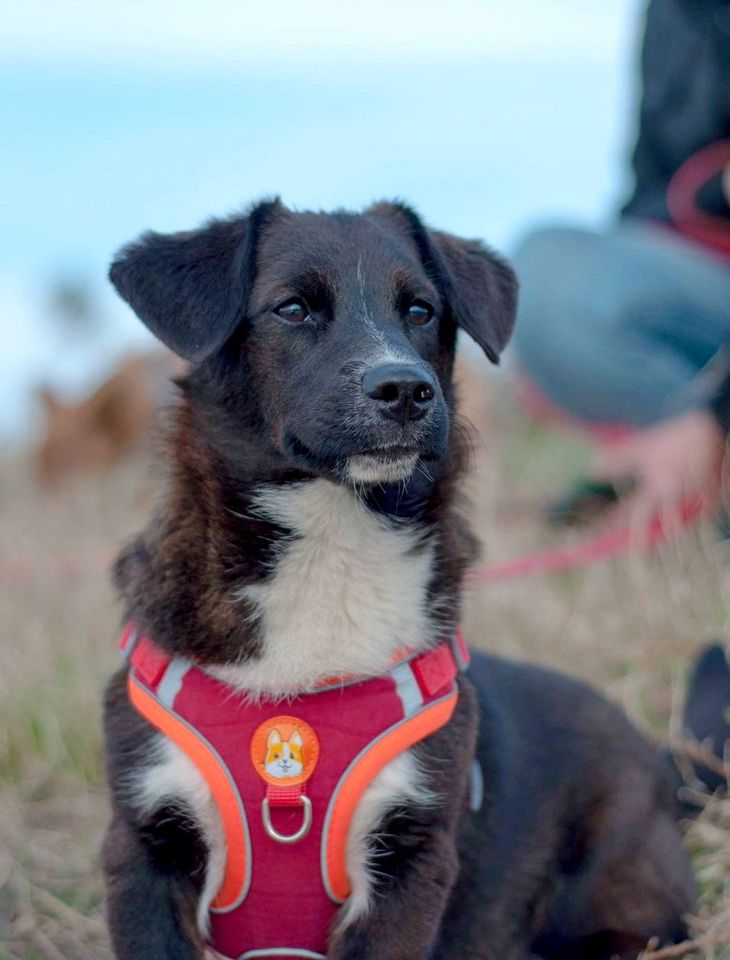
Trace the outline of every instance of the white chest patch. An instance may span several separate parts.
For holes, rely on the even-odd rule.
[[[433,546],[419,547],[416,533],[410,530],[393,528],[359,502],[351,490],[322,479],[283,487],[263,487],[255,499],[252,511],[293,531],[293,538],[283,544],[272,577],[264,583],[244,586],[238,594],[252,605],[262,623],[263,655],[251,663],[216,668],[215,673],[226,682],[253,695],[287,696],[333,676],[372,675],[384,672],[395,655],[405,647],[423,648],[434,640],[434,626],[427,615],[426,596],[433,560]]]
[[[350,490],[320,479],[287,487],[263,487],[253,503],[253,511],[292,530],[293,537],[283,543],[271,578],[264,583],[243,587],[233,602],[246,598],[262,622],[263,655],[251,663],[207,668],[227,683],[252,695],[284,698],[332,676],[373,675],[385,672],[394,656],[405,647],[423,648],[434,640],[435,626],[427,616],[426,593],[433,563],[433,546],[418,547],[417,535],[407,529],[393,529],[362,505]],[[193,811],[209,850],[206,878],[198,913],[200,929],[205,933],[209,906],[224,876],[226,845],[220,816],[205,781],[189,759],[169,741],[160,738],[155,762],[145,768],[133,791],[142,809],[153,810],[162,803],[179,798]],[[425,780],[411,752],[404,752],[383,769],[369,785],[356,810],[347,840],[346,864],[353,891],[339,915],[339,923],[346,926],[369,907],[372,892],[371,871],[372,835],[390,808],[403,804],[429,802]]]

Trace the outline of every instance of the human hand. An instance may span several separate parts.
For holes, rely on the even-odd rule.
[[[643,524],[658,515],[666,525],[678,522],[682,506],[689,501],[712,507],[719,497],[722,465],[727,437],[711,412],[703,409],[696,409],[682,415],[636,431],[626,438],[602,447],[594,461],[595,475],[619,483],[631,477],[636,482],[632,492],[605,516],[610,527],[626,522]]]

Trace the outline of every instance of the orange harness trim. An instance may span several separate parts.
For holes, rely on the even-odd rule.
[[[369,784],[393,759],[449,723],[458,702],[457,672],[468,664],[468,653],[460,635],[421,654],[409,653],[381,676],[357,680],[349,678],[302,693],[288,702],[285,716],[272,701],[253,703],[186,658],[170,659],[154,642],[127,627],[119,644],[131,660],[127,691],[132,706],[190,759],[206,782],[220,815],[226,844],[224,876],[211,907],[211,951],[213,956],[323,957],[334,909],[352,892],[346,864],[347,839],[355,812]],[[280,901],[295,904],[297,896],[305,907],[297,912],[297,946],[281,948],[264,922]]]
[[[131,703],[148,721],[185,753],[198,769],[208,785],[221,817],[228,852],[223,882],[211,906],[211,910],[224,911],[231,909],[244,898],[250,883],[250,842],[245,811],[238,801],[236,792],[227,769],[221,758],[207,740],[185,722],[167,709],[130,674],[128,681],[128,691]]]
[[[448,723],[458,702],[458,692],[454,691],[411,718],[406,718],[397,726],[386,731],[381,738],[365,748],[346,770],[333,795],[325,822],[324,835],[326,842],[323,848],[323,878],[328,891],[334,900],[343,902],[351,892],[350,882],[346,870],[346,843],[352,819],[364,792],[377,774],[392,760]]]

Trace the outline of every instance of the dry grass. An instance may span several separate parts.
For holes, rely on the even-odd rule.
[[[60,498],[42,498],[32,486],[23,462],[1,464],[0,495],[3,516],[0,545],[0,958],[81,960],[110,957],[103,927],[98,852],[106,812],[99,734],[99,698],[103,682],[117,663],[115,648],[117,608],[107,575],[108,559],[116,546],[138,526],[149,507],[152,487],[146,462],[129,463],[101,484],[86,482]],[[471,642],[508,655],[538,660],[587,677],[623,706],[640,726],[662,739],[677,725],[686,670],[692,655],[707,639],[729,636],[730,576],[711,529],[703,529],[665,547],[653,557],[632,555],[584,570],[469,589],[464,627]],[[469,415],[484,427],[476,445],[475,516],[491,560],[501,560],[549,539],[533,521],[505,521],[506,503],[559,489],[580,467],[584,451],[577,445],[547,439],[505,407],[484,418],[488,398],[471,389],[467,401]],[[682,956],[711,960],[730,956],[730,902],[730,802],[712,801],[687,835],[702,888],[702,902],[693,930],[700,941]]]

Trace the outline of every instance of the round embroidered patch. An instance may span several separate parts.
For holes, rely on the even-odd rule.
[[[277,716],[265,721],[256,729],[251,742],[251,757],[253,765],[261,777],[269,784],[285,787],[304,783],[310,778],[317,764],[319,756],[319,742],[313,728],[307,723],[293,716]]]

